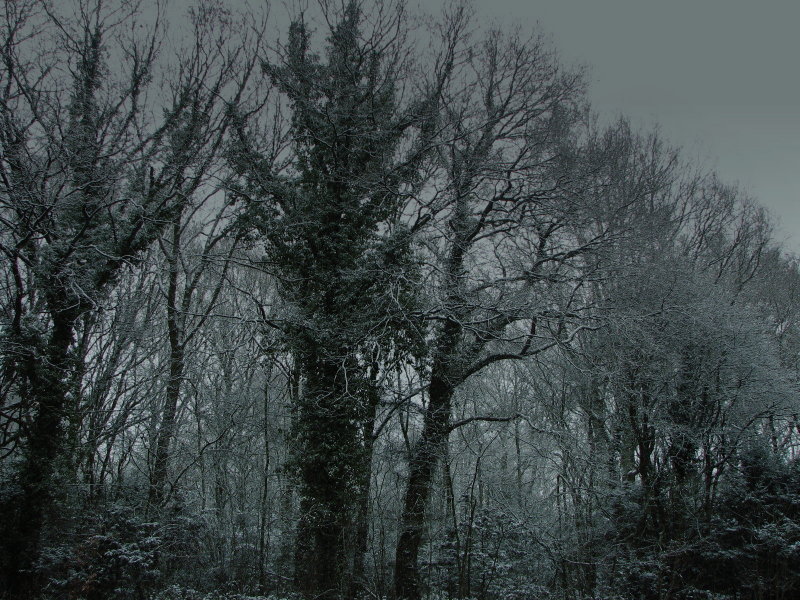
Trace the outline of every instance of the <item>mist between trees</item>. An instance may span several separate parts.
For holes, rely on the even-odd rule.
[[[563,66],[543,33],[484,28],[467,4],[452,4],[442,14],[420,17],[398,2],[320,2],[293,13],[291,24],[276,28],[266,9],[200,1],[182,18],[158,3],[88,0],[70,3],[17,0],[3,6],[0,63],[0,592],[3,598],[172,599],[264,597],[322,599],[789,599],[800,594],[800,490],[798,378],[799,263],[772,238],[770,218],[756,201],[683,156],[655,131],[636,131],[623,118],[602,128],[587,103],[584,72]]]

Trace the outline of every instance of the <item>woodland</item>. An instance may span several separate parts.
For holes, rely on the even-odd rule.
[[[366,600],[789,600],[800,596],[800,262],[773,233],[773,219],[760,203],[652,129],[596,114],[588,102],[586,69],[562,63],[546,32],[526,23],[513,30],[481,22],[467,2],[426,15],[398,0],[318,0],[295,8],[208,0],[172,4],[148,0],[12,0],[0,14],[0,598],[54,600]]]

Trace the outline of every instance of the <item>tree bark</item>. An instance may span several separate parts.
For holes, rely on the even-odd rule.
[[[170,447],[175,431],[177,408],[180,397],[182,380],[184,375],[185,361],[184,335],[178,300],[178,254],[180,250],[180,214],[173,222],[171,251],[168,257],[169,267],[167,298],[167,320],[169,347],[169,377],[166,388],[165,401],[156,440],[156,447],[149,489],[148,502],[151,507],[159,506],[165,501],[164,490],[168,474]]]
[[[326,353],[321,348],[308,348],[302,360],[306,377],[306,388],[301,398],[296,430],[297,460],[299,469],[300,517],[297,533],[295,557],[295,581],[298,591],[307,598],[336,599],[345,597],[350,587],[348,580],[350,558],[348,544],[353,536],[354,511],[358,505],[352,500],[358,492],[359,467],[362,463],[361,448],[358,432],[358,405],[348,391],[347,367],[342,368],[341,361],[321,356]]]
[[[421,596],[418,556],[422,541],[428,501],[430,496],[436,466],[442,449],[448,438],[452,399],[456,386],[463,378],[456,367],[459,341],[462,335],[465,306],[463,287],[463,269],[464,259],[470,240],[468,229],[469,219],[466,195],[457,194],[451,224],[455,235],[451,243],[445,270],[446,307],[450,310],[450,315],[439,332],[435,347],[430,380],[428,386],[428,406],[424,414],[422,433],[414,448],[409,465],[409,474],[395,559],[395,595],[398,600],[419,600]]]
[[[63,424],[66,403],[67,377],[70,366],[69,352],[73,337],[74,325],[77,316],[74,311],[53,310],[53,328],[48,342],[46,355],[40,359],[31,354],[26,362],[25,370],[29,386],[29,404],[38,407],[28,434],[24,458],[17,474],[18,490],[7,499],[2,511],[6,523],[2,527],[2,586],[10,599],[32,597],[36,587],[35,574],[31,571],[37,556],[47,511],[53,497],[52,480],[56,467],[56,461],[63,449]]]
[[[408,485],[405,495],[400,534],[397,546],[395,562],[395,595],[397,599],[419,600],[421,596],[418,557],[422,541],[427,508],[438,458],[448,437],[452,398],[455,387],[448,376],[447,360],[453,353],[460,327],[456,321],[449,321],[444,327],[439,355],[434,364],[428,389],[428,406],[425,412],[421,437],[416,444],[410,461]]]
[[[354,553],[349,595],[350,600],[356,600],[366,596],[366,576],[365,561],[368,548],[370,523],[370,505],[371,483],[375,422],[379,400],[379,392],[375,386],[375,381],[378,369],[377,365],[373,364],[370,380],[372,387],[368,390],[369,394],[367,412],[362,427],[362,434],[364,447],[363,460],[361,467],[361,478],[359,489],[358,513],[356,518],[353,549]]]

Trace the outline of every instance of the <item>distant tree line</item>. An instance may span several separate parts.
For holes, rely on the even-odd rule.
[[[454,3],[437,16],[413,16],[403,2],[319,1],[276,34],[266,11],[201,0],[177,20],[172,9],[147,0],[19,0],[3,5],[0,32],[0,598],[177,599],[267,597],[318,599],[790,599],[800,595],[800,270],[797,259],[773,237],[770,217],[756,201],[674,149],[655,131],[636,131],[624,117],[603,126],[587,102],[585,72],[563,65],[543,33],[482,28],[468,4]]]

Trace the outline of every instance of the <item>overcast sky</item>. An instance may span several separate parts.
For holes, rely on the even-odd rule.
[[[776,236],[787,241],[787,247],[800,254],[800,30],[800,2],[792,0],[565,0],[474,0],[480,14],[501,23],[534,24],[538,19],[544,31],[550,33],[564,61],[590,64],[592,85],[591,96],[595,108],[605,116],[623,112],[640,124],[660,123],[665,138],[714,165],[725,182],[738,183],[772,211],[779,228]]]

